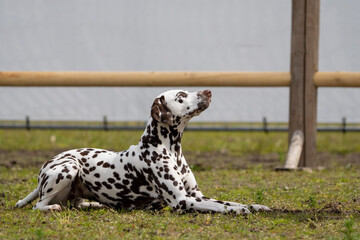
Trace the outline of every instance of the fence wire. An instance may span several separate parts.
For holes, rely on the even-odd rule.
[[[132,131],[144,130],[146,122],[126,123],[119,124],[109,123],[106,116],[104,117],[102,122],[96,122],[91,124],[79,123],[75,124],[72,121],[70,124],[58,123],[55,122],[51,123],[45,123],[31,122],[29,117],[27,116],[24,122],[12,121],[6,121],[0,122],[0,129],[15,129],[38,130],[92,130],[115,131],[128,131],[134,130]],[[184,129],[188,131],[224,131],[257,132],[263,132],[267,133],[272,132],[286,132],[289,130],[287,124],[269,123],[265,116],[261,123],[255,123],[247,125],[244,123],[233,124],[221,123],[203,123],[191,124]],[[344,133],[349,132],[360,132],[360,124],[347,124],[346,118],[343,118],[341,122],[338,124],[330,126],[330,124],[322,124],[316,128],[318,132],[340,132]]]

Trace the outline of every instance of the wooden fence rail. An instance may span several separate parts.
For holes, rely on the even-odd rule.
[[[290,73],[286,72],[0,72],[0,86],[88,86],[101,86],[105,87],[114,86],[200,86],[238,86],[265,87],[272,86],[285,87],[290,85]]]
[[[315,86],[320,87],[360,87],[360,72],[316,72],[314,76],[314,82]]]
[[[77,87],[92,86],[110,87],[111,86],[212,86],[241,87],[290,87],[291,75],[289,72],[18,72],[4,71],[0,73],[0,86],[61,86]],[[360,87],[360,72],[317,72],[314,76],[314,82],[315,86],[328,87]]]

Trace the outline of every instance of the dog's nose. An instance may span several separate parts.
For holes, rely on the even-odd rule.
[[[209,98],[212,96],[211,90],[205,90],[204,89],[203,94]]]

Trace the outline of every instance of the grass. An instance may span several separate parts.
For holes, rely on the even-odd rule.
[[[33,130],[29,131],[23,130],[6,130],[0,129],[0,149],[13,150],[40,150],[78,148],[78,147],[91,146],[109,149],[127,149],[130,145],[135,144],[139,141],[142,131],[82,131],[60,130]],[[226,151],[233,155],[277,153],[287,151],[287,133],[272,133],[254,132],[250,133],[244,132],[193,132],[189,131],[184,134],[183,141],[183,148],[187,151],[198,151],[202,152],[215,151]],[[339,133],[319,133],[317,138],[318,148],[318,152],[327,152],[339,154],[344,154],[354,152],[360,152],[360,144],[353,144],[360,139],[359,133],[355,132],[350,132],[345,134]]]
[[[66,209],[61,212],[44,213],[32,210],[30,205],[18,210],[13,207],[19,199],[25,197],[36,185],[36,179],[41,162],[46,161],[46,156],[37,152],[51,153],[65,149],[89,146],[111,149],[125,149],[131,144],[136,144],[142,132],[60,131],[42,131],[0,130],[0,239],[178,239],[341,239],[360,239],[360,160],[344,157],[360,153],[360,134],[352,133],[322,133],[318,135],[318,151],[326,153],[329,159],[345,159],[322,171],[306,172],[275,172],[263,162],[249,162],[246,168],[233,162],[249,159],[255,160],[267,155],[274,156],[273,163],[281,165],[280,161],[287,149],[287,135],[283,133],[270,133],[188,132],[184,135],[183,146],[201,189],[206,195],[222,200],[229,200],[244,203],[254,203],[266,205],[274,210],[269,213],[257,213],[247,216],[242,216],[215,214],[177,214],[166,208],[160,211],[118,211],[102,209],[98,210],[90,209],[86,210]],[[14,157],[17,162],[11,166],[6,163]],[[202,158],[198,162],[195,158]]]

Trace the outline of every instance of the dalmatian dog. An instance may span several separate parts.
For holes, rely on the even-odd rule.
[[[151,116],[148,121],[146,128],[138,144],[130,146],[128,150],[120,152],[116,152],[99,149],[89,148],[77,149],[64,152],[45,162],[39,173],[38,180],[38,185],[35,190],[15,205],[19,208],[23,207],[39,197],[39,200],[33,208],[41,210],[61,210],[61,207],[69,204],[77,208],[92,207],[108,207],[116,209],[161,209],[169,205],[173,210],[182,212],[186,211],[246,214],[259,210],[270,211],[268,207],[260,205],[245,205],[233,202],[215,200],[204,196],[199,189],[195,178],[182,153],[181,140],[184,129],[191,118],[198,115],[210,105],[212,95],[210,89],[191,93],[179,90],[172,90],[163,93],[154,100],[151,109]],[[92,201],[88,203],[85,199]]]

